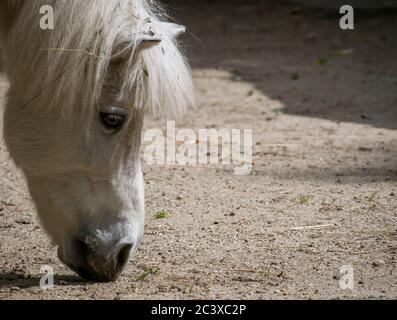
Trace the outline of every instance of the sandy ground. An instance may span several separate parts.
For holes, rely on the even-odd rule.
[[[269,299],[312,298],[397,298],[397,104],[396,17],[388,16],[359,19],[355,31],[340,31],[336,19],[324,19],[316,14],[304,15],[297,9],[254,4],[239,6],[223,4],[190,4],[180,1],[171,5],[179,19],[188,26],[191,33],[186,39],[188,54],[193,67],[199,105],[177,124],[181,128],[252,128],[254,138],[253,170],[251,176],[235,176],[230,166],[164,167],[145,165],[147,218],[145,237],[138,252],[117,283],[93,284],[82,281],[57,260],[56,252],[37,223],[34,210],[22,178],[11,162],[4,145],[0,144],[0,299],[67,299],[72,299],[237,298]],[[56,273],[56,287],[43,291],[39,287],[41,265],[52,265]],[[354,290],[342,290],[339,285],[341,275],[340,270],[343,265],[352,265],[354,272]],[[147,120],[146,129],[156,127],[165,128],[165,121]],[[172,213],[166,219],[155,219],[155,213],[162,208]],[[3,77],[0,83],[0,92],[3,97],[7,84]]]

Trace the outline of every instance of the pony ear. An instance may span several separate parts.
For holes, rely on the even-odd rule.
[[[137,35],[133,43],[131,40],[133,36],[131,35],[120,35],[116,40],[116,44],[114,48],[112,53],[111,60],[114,61],[124,60],[128,59],[134,50],[142,50],[150,47],[156,45],[162,41],[161,36],[149,30],[148,32],[143,32]]]
[[[120,60],[128,58],[133,48],[136,50],[142,50],[153,46],[161,42],[164,37],[168,38],[172,41],[176,41],[177,37],[178,37],[186,32],[186,27],[175,23],[163,22],[159,22],[156,24],[156,28],[153,28],[150,19],[148,23],[148,28],[142,31],[136,36],[133,46],[131,40],[134,36],[132,33],[120,34],[116,40],[117,45],[115,47],[113,51],[112,60]]]
[[[136,40],[136,46],[138,50],[140,50],[145,49],[158,44],[162,41],[162,37],[157,34],[153,33],[144,33],[140,35],[139,35]]]
[[[180,36],[186,32],[186,28],[185,26],[174,23],[164,22],[160,22],[163,33],[167,36],[173,41],[174,41]]]

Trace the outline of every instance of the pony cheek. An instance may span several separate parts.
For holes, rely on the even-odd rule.
[[[54,245],[58,245],[62,244],[67,235],[77,229],[78,227],[74,220],[72,215],[59,206],[57,199],[61,199],[61,194],[57,192],[49,192],[50,186],[40,179],[36,177],[26,176],[28,187],[31,195],[34,202],[40,223],[45,231],[50,237],[51,240]]]

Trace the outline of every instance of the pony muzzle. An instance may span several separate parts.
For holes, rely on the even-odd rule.
[[[58,255],[61,261],[85,280],[97,282],[110,282],[118,279],[132,254],[136,249],[136,244],[128,237],[123,237],[114,241],[110,241],[106,237],[102,238],[96,235],[86,235],[71,239],[66,246],[60,246],[58,249]]]

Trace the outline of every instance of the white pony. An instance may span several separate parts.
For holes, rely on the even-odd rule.
[[[178,115],[193,103],[193,87],[189,68],[176,43],[176,36],[185,30],[182,26],[165,22],[159,8],[153,1],[135,0],[0,0],[0,31],[6,71],[10,84],[4,118],[4,137],[12,158],[25,175],[43,227],[57,246],[59,258],[74,271],[89,280],[112,281],[117,279],[129,258],[136,250],[143,235],[144,223],[144,188],[139,153],[144,112],[157,116],[165,114]],[[54,30],[40,30],[41,7],[49,4],[54,10]]]

